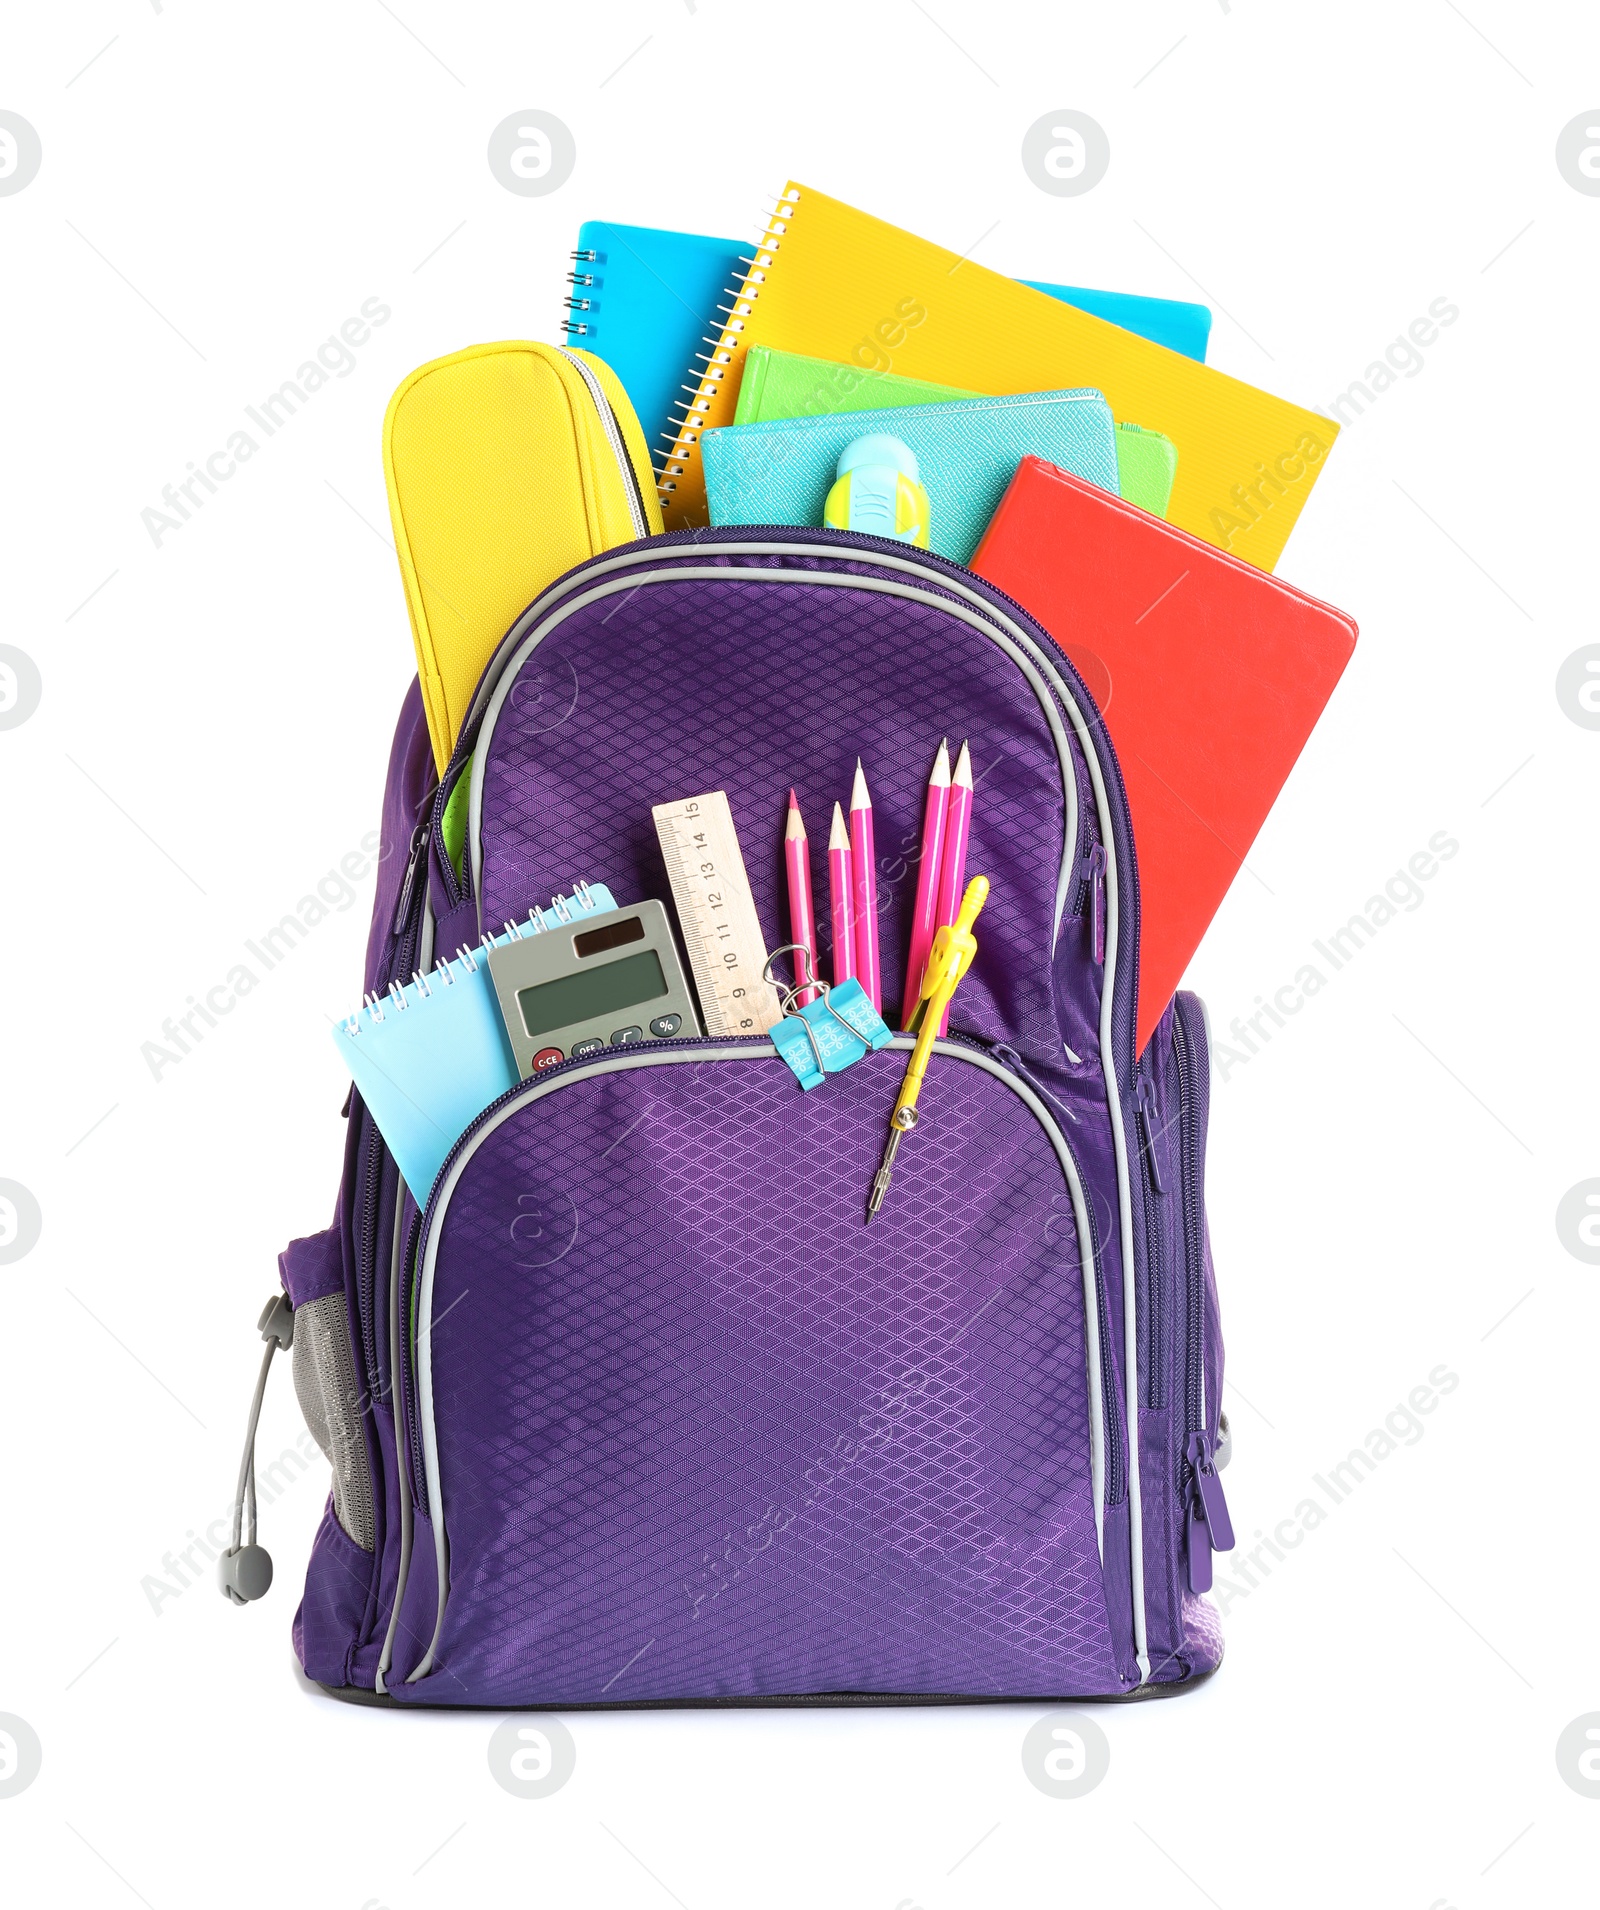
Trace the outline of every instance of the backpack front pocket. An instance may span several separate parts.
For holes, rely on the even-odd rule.
[[[881,1215],[867,1227],[864,1206],[909,1044],[902,1040],[804,1096],[766,1041],[647,1046],[531,1079],[475,1123],[441,1174],[420,1228],[412,1277],[408,1373],[421,1522],[432,1536],[439,1589],[432,1637],[404,1650],[388,1687],[403,1699],[517,1705],[862,1695],[1040,1697],[1118,1691],[1100,1561],[1102,1499],[1125,1431],[1102,1361],[1098,1282],[1078,1168],[1045,1103],[985,1051],[941,1042]]]

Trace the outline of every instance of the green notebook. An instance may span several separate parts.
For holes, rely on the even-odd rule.
[[[1177,449],[1168,437],[1133,423],[1117,423],[1116,428],[1116,450],[1121,496],[1160,518],[1165,518],[1177,467]]]
[[[736,425],[963,400],[980,394],[885,373],[869,372],[809,357],[752,345],[746,355],[734,421]],[[1123,498],[1160,517],[1165,516],[1177,465],[1176,449],[1169,438],[1133,424],[1117,424],[1115,438],[1120,491]]]

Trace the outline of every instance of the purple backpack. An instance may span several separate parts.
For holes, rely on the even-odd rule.
[[[1134,1064],[1139,884],[1124,788],[1099,712],[1064,654],[1019,606],[959,566],[901,544],[831,531],[738,528],[651,539],[592,558],[530,605],[487,666],[450,766],[437,784],[415,686],[401,715],[385,794],[383,861],[364,985],[382,991],[581,879],[606,882],[620,901],[669,896],[650,806],[703,789],[728,791],[762,924],[786,935],[780,821],[791,781],[820,808],[866,760],[876,803],[882,968],[891,1002],[903,967],[927,767],[941,735],[970,738],[977,786],[968,869],[992,881],[974,968],[961,986],[882,1214],[868,1230],[863,1208],[905,1062],[906,1037],[805,1095],[766,1038],[647,1041],[535,1074],[483,1112],[458,1140],[420,1213],[354,1093],[334,1226],[284,1252],[261,1374],[291,1337],[300,1400],[335,1472],[293,1637],[308,1677],[354,1700],[492,1707],[1034,1700],[1162,1694],[1206,1676],[1222,1656],[1210,1557],[1233,1543],[1222,1492],[1221,1342],[1203,1199],[1209,1068],[1202,1005],[1180,993]],[[241,1603],[269,1582],[247,1460],[223,1586]],[[465,779],[468,822],[460,872],[443,850],[444,806]]]

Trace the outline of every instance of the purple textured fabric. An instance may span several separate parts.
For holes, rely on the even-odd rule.
[[[285,1287],[294,1306],[343,1288],[356,1329],[351,1336],[375,1499],[376,1547],[369,1555],[349,1541],[330,1514],[320,1534],[308,1576],[306,1604],[296,1623],[297,1648],[311,1676],[310,1651],[321,1661],[332,1651],[332,1626],[348,1621],[349,1634],[340,1646],[342,1670],[325,1681],[342,1683],[352,1672],[356,1647],[370,1643],[385,1591],[391,1599],[399,1549],[392,1421],[386,1424],[388,1251],[398,1173],[359,1097],[352,1093],[343,1180],[334,1225],[324,1234],[291,1244],[279,1261]],[[374,902],[364,970],[364,990],[381,990],[396,970],[405,978],[404,950],[392,930],[413,840],[437,781],[418,682],[413,680],[403,699],[391,745],[380,823]]]
[[[344,1288],[344,1268],[340,1229],[336,1225],[314,1235],[295,1239],[280,1253],[278,1261],[282,1286],[295,1308]]]
[[[483,921],[497,925],[578,878],[607,881],[618,897],[670,894],[651,818],[651,804],[720,788],[727,791],[761,920],[773,934],[785,919],[782,837],[789,785],[797,786],[819,870],[832,802],[848,800],[858,755],[872,791],[879,858],[880,951],[886,1002],[899,1005],[926,782],[944,728],[969,738],[978,785],[968,866],[992,880],[976,965],[961,988],[959,1026],[1057,1068],[1061,1054],[1049,979],[1053,917],[1065,822],[1060,767],[1039,705],[1014,665],[941,610],[759,571],[656,585],[576,612],[523,665],[489,745],[484,772]]]
[[[1103,1566],[1095,1542],[1081,1254],[1061,1166],[1033,1112],[1007,1083],[964,1061],[938,1057],[883,1215],[868,1233],[860,1216],[902,1059],[888,1052],[804,1097],[773,1058],[631,1068],[526,1100],[480,1144],[440,1214],[432,1341],[441,1505],[420,1507],[387,1688],[403,1702],[508,1705],[763,1697],[833,1692],[1041,1697],[1117,1694],[1134,1685],[1128,1441],[1139,1450],[1151,1681],[1181,1684],[1221,1658],[1216,1616],[1184,1583],[1186,1372],[1203,1370],[1207,1430],[1215,1431],[1222,1358],[1208,1248],[1182,1221],[1180,1147],[1203,1159],[1204,1091],[1180,1109],[1171,1014],[1134,1070],[1131,1013],[1137,966],[1137,872],[1119,771],[1086,693],[1122,881],[1116,1049],[1133,1186],[1140,1357],[1137,1423],[1124,1424],[1122,1259],[1115,1148],[1099,1046],[1103,969],[1091,949],[1088,869],[1100,826],[1081,744],[1069,750],[1080,820],[1059,936],[1052,937],[1066,823],[1059,756],[1044,712],[1012,658],[945,610],[870,589],[893,574],[865,540],[826,535],[829,551],[736,557],[707,534],[652,544],[651,559],[713,565],[716,574],[627,588],[573,614],[522,664],[492,736],[465,735],[483,765],[483,921],[492,927],[585,876],[627,897],[668,894],[649,807],[704,790],[727,789],[768,939],[786,933],[780,840],[787,786],[798,786],[821,880],[827,816],[862,756],[875,802],[885,1013],[898,1007],[925,778],[941,733],[970,739],[978,785],[969,868],[994,884],[952,1030],[987,1046],[1043,1095],[1077,1160],[1092,1221],[1107,1411]],[[360,1361],[374,1377],[370,1431],[380,1508],[376,1557],[341,1561],[319,1541],[311,1577],[362,1575],[362,1592],[308,1583],[307,1609],[350,1625],[341,1680],[371,1686],[398,1590],[400,1499],[419,1472],[409,1367],[388,1373],[388,1272],[398,1183],[357,1102],[342,1198]],[[434,774],[413,688],[391,765],[368,986],[410,963],[419,910],[393,928],[411,828]],[[476,937],[478,908],[441,869],[436,804],[428,886],[446,945]],[[434,1514],[449,1538],[449,1595],[434,1669],[406,1685],[434,1635]],[[977,580],[948,566],[920,586],[953,603],[957,581],[1017,619],[1071,681],[1048,639]],[[1134,1112],[1148,1095],[1162,1192],[1147,1187]],[[554,586],[537,614],[594,586],[606,559]],[[509,633],[489,681],[537,618]]]
[[[991,878],[977,960],[951,1014],[953,1031],[1013,1047],[1050,1091],[1072,1098],[1090,1186],[1102,1190],[1099,1240],[1107,1319],[1107,1372],[1120,1377],[1123,1310],[1114,1149],[1095,1036],[1080,1070],[1063,1056],[1060,997],[1071,998],[1073,1031],[1097,1029],[1103,972],[1089,950],[1087,914],[1068,918],[1051,962],[1057,890],[1066,843],[1062,764],[1044,709],[1011,657],[939,606],[816,580],[817,559],[779,566],[766,560],[623,591],[575,611],[521,664],[491,737],[479,741],[483,762],[482,917],[496,924],[581,877],[607,881],[616,895],[669,895],[650,813],[652,803],[719,788],[728,791],[759,915],[775,944],[786,920],[781,842],[787,787],[797,785],[812,834],[819,878],[830,802],[847,798],[858,754],[872,790],[879,861],[880,950],[887,1008],[898,1004],[927,775],[941,734],[970,741],[976,785],[968,868]],[[1082,855],[1096,836],[1085,774],[1079,804]],[[1124,1604],[1115,1621],[1131,1658],[1131,1615]],[[707,721],[707,684],[715,684],[715,721]]]
[[[294,1620],[293,1635],[296,1653],[308,1676],[320,1682],[337,1685],[347,1682],[350,1657],[365,1613],[372,1560],[343,1531],[329,1503],[315,1537],[304,1595]]]
[[[754,1054],[580,1078],[520,1107],[479,1145],[443,1215],[432,1305],[433,1386],[451,1586],[437,1668],[405,1697],[513,1704],[852,1691],[1033,1696],[1116,1691],[1091,1502],[1083,1289],[1074,1230],[1051,1222],[1066,1179],[1042,1126],[1014,1089],[974,1064],[937,1056],[882,1215],[867,1235],[862,1209],[902,1059],[880,1053],[806,1097],[777,1059]]]
[[[1224,1656],[1224,1641],[1220,1615],[1210,1600],[1185,1591],[1183,1598],[1183,1625],[1185,1644],[1180,1657],[1175,1661],[1185,1678],[1202,1676],[1216,1669]]]

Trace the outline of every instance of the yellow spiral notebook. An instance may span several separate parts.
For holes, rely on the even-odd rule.
[[[1336,436],[1337,424],[1016,282],[805,186],[789,184],[753,250],[754,258],[723,301],[723,328],[687,372],[685,398],[658,478],[664,521],[670,531],[708,521],[698,441],[704,431],[733,423],[745,350],[753,344],[997,396],[1073,385],[1100,390],[1117,420],[1132,420],[1171,439],[1179,455],[1167,521],[1263,570],[1271,571]]]

